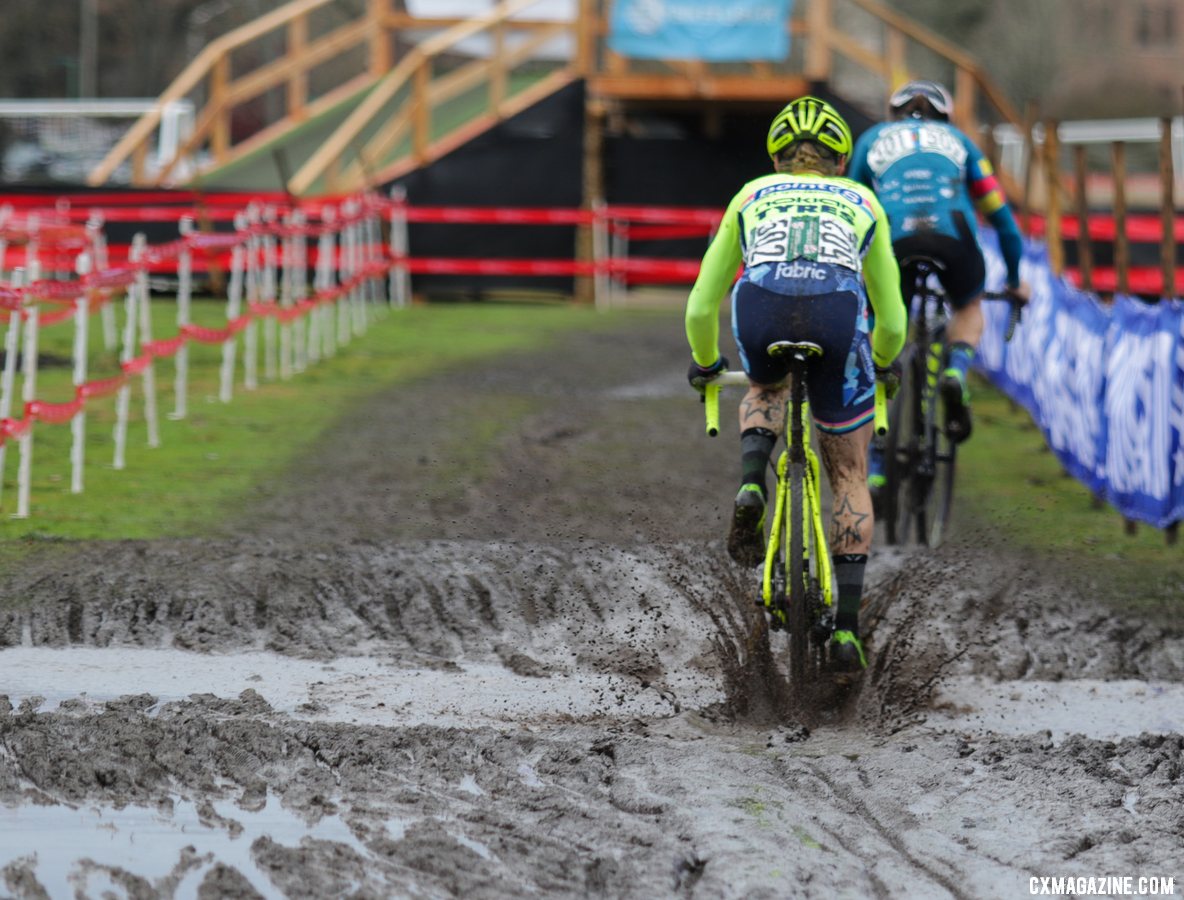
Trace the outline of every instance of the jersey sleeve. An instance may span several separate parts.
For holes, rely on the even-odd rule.
[[[872,198],[875,221],[871,241],[863,263],[863,272],[869,300],[875,315],[871,338],[873,361],[877,366],[887,366],[896,358],[904,345],[907,319],[901,292],[899,267],[893,251],[890,227],[887,217],[879,203]]]
[[[988,220],[999,236],[1000,246],[1007,269],[1007,283],[1011,288],[1020,285],[1019,268],[1023,252],[1023,242],[1019,228],[1011,209],[1007,202],[990,162],[969,139],[962,136],[969,154],[967,162],[967,188],[979,212]]]
[[[720,226],[703,258],[699,274],[689,295],[685,315],[685,330],[695,362],[702,366],[712,366],[719,358],[719,307],[735,278],[742,257],[740,239],[739,210],[746,192],[742,191],[733,198],[724,215]]]

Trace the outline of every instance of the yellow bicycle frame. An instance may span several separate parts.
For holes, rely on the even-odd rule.
[[[803,403],[802,408],[804,446],[807,463],[805,467],[802,527],[808,537],[812,535],[813,541],[803,541],[808,566],[812,546],[816,560],[818,577],[824,605],[829,608],[833,603],[833,565],[830,555],[826,550],[827,544],[822,517],[818,457],[812,446],[808,403]],[[784,610],[773,607],[773,580],[778,550],[787,534],[784,523],[789,503],[789,482],[786,476],[789,454],[788,449],[782,451],[776,466],[778,484],[771,530],[766,551],[761,596],[767,610],[784,621]],[[787,549],[783,562],[788,578],[789,562]]]

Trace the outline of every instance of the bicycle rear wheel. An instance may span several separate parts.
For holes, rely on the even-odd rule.
[[[890,407],[890,425],[885,448],[885,494],[882,504],[884,516],[886,543],[891,544],[907,544],[914,520],[918,497],[917,468],[924,436],[924,415],[923,394],[925,377],[923,365],[914,345],[908,345],[902,355],[902,379],[900,387]]]
[[[947,535],[953,507],[956,461],[956,444],[950,441],[937,419],[936,411],[937,403],[933,402],[934,413],[927,424],[928,438],[926,442],[925,464],[922,468],[926,474],[924,488],[916,514],[917,541],[930,547],[937,547]]]

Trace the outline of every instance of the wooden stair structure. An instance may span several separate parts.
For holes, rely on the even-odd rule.
[[[634,111],[675,106],[711,114],[739,103],[768,109],[770,115],[791,98],[823,87],[879,118],[892,87],[911,76],[935,78],[953,86],[956,105],[953,120],[972,136],[984,136],[984,149],[991,153],[990,126],[1006,122],[1024,128],[1018,113],[972,56],[877,0],[798,0],[790,24],[791,53],[781,62],[721,63],[629,59],[607,46],[612,0],[576,0],[575,15],[567,19],[530,18],[541,0],[502,0],[488,13],[470,18],[410,16],[400,0],[367,0],[359,14],[347,17],[336,0],[295,0],[209,44],[162,94],[153,110],[138,120],[87,179],[92,186],[104,185],[130,166],[130,183],[138,187],[217,183],[219,174],[252,165],[278,169],[283,185],[293,196],[339,193],[384,185],[432,162],[509,117],[579,79],[585,83],[585,201],[590,203],[602,196],[603,177],[600,144],[605,128]],[[170,158],[150,164],[165,105],[188,98],[197,110],[194,128]],[[285,160],[298,133],[309,152]]]

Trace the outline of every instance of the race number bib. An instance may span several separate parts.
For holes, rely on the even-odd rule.
[[[861,268],[856,243],[856,234],[851,227],[839,220],[824,216],[804,215],[759,223],[751,232],[747,261],[748,266],[782,263],[800,259],[847,268],[858,272]]]
[[[859,271],[861,267],[856,244],[856,234],[849,226],[835,219],[825,218],[820,221],[820,235],[817,261]]]
[[[752,232],[748,257],[748,264],[753,266],[768,263],[786,262],[788,258],[789,244],[790,220],[781,219],[759,223]]]

